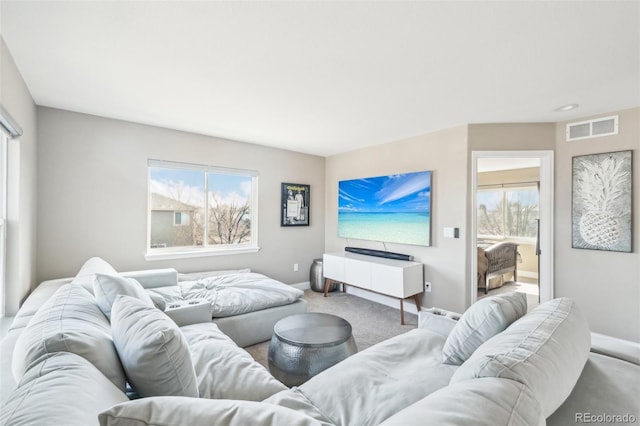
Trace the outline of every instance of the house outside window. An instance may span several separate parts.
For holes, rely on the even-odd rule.
[[[528,241],[536,238],[537,230],[537,220],[539,216],[539,192],[536,184],[519,185],[489,186],[478,188],[477,200],[478,204],[477,211],[478,236],[488,239],[505,240],[503,239]]]
[[[148,161],[148,234],[147,259],[187,257],[223,254],[235,254],[243,252],[254,252],[258,250],[257,237],[257,186],[258,174],[254,171],[223,168],[211,166],[153,160]]]

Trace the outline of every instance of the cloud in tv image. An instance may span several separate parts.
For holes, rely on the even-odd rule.
[[[338,233],[339,237],[427,246],[430,245],[431,176],[430,171],[417,172],[340,181],[338,185]]]

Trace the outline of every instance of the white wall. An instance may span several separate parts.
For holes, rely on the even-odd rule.
[[[417,137],[328,157],[326,161],[326,215],[325,248],[327,252],[344,250],[345,245],[379,249],[384,249],[383,243],[367,241],[340,238],[337,234],[337,184],[341,180],[427,170],[432,170],[432,245],[428,247],[386,243],[386,250],[413,255],[415,261],[425,263],[425,279],[432,282],[432,292],[423,296],[423,306],[434,306],[457,311],[464,310],[467,302],[466,279],[466,240],[465,229],[467,201],[467,126],[462,126]],[[361,296],[385,302],[398,308],[398,301],[368,292],[356,292]],[[459,239],[443,239],[443,227],[459,227],[462,233]]]
[[[619,114],[619,134],[615,135],[577,141],[567,142],[565,134],[566,122],[558,123],[556,127],[557,146],[555,160],[555,211],[556,234],[555,239],[555,293],[557,297],[564,296],[573,298],[586,313],[592,331],[625,339],[640,342],[640,237],[640,108],[614,112],[601,115],[606,116]],[[572,156],[616,151],[632,150],[633,171],[632,246],[633,253],[624,253],[571,248]],[[585,117],[571,122],[587,120],[595,117]]]
[[[435,306],[461,312],[471,304],[469,286],[471,272],[468,251],[471,236],[465,230],[470,229],[471,213],[476,211],[471,206],[471,151],[536,150],[553,150],[555,146],[555,125],[551,123],[516,123],[511,124],[473,124],[329,157],[326,162],[326,183],[327,189],[325,238],[327,251],[338,251],[348,245],[379,249],[385,248],[381,243],[353,240],[347,241],[337,236],[337,184],[339,180],[421,170],[434,170],[434,177],[432,231],[433,247],[424,247],[394,244],[387,244],[385,249],[414,255],[415,260],[425,263],[425,279],[432,282],[433,291],[423,296],[423,306]],[[446,239],[442,236],[444,227],[460,227],[460,239]],[[369,298],[397,306],[397,301],[364,292],[357,292],[360,296]]]
[[[640,258],[638,247],[640,240],[640,178],[638,155],[640,148],[640,107],[620,112],[619,135],[569,142],[565,140],[566,122],[554,123],[510,124],[478,124],[469,126],[469,150],[540,150],[553,149],[555,153],[554,181],[555,185],[554,218],[554,297],[571,297],[585,311],[592,331],[634,341],[640,341]],[[634,158],[633,253],[618,253],[575,249],[571,249],[571,199],[572,195],[571,160],[572,156],[621,150],[632,149]],[[571,122],[586,120],[593,117],[584,117]],[[618,113],[610,112],[600,116],[609,116]]]
[[[37,137],[36,106],[26,86],[3,39],[0,37],[0,102],[22,128],[24,133],[20,138],[10,140],[8,144],[7,246],[6,282],[7,286],[5,294],[5,315],[10,316],[16,313],[22,300],[26,295],[34,282],[36,263],[36,225]]]
[[[324,158],[249,144],[54,109],[38,107],[38,126],[40,133],[38,196],[38,281],[73,275],[89,256],[102,256],[118,270],[127,270],[162,267],[174,267],[180,271],[189,271],[241,267],[248,267],[288,283],[309,281],[309,268],[314,258],[321,257],[324,247]],[[259,171],[259,244],[261,249],[259,253],[175,260],[145,261],[147,218],[147,159],[156,159],[255,170]],[[311,226],[280,228],[280,182],[311,184]],[[293,272],[293,263],[300,263],[299,272]]]

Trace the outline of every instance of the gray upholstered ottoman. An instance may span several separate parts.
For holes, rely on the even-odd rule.
[[[286,385],[290,387],[300,385],[315,375],[357,352],[357,348],[353,338],[351,325],[345,320],[334,315],[319,313],[305,313],[287,317],[276,323],[274,327],[274,332],[269,346],[268,359],[269,369],[272,375]]]

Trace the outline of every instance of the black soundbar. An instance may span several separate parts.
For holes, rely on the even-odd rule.
[[[354,247],[345,247],[345,251],[358,254],[387,258],[391,259],[411,261],[414,258],[410,255],[403,254],[391,252],[379,250],[370,249]]]

